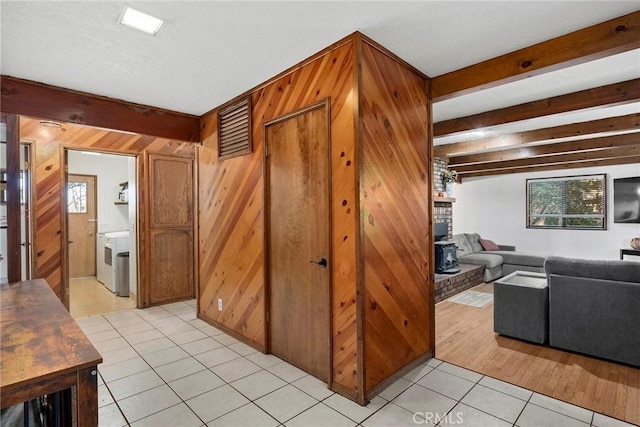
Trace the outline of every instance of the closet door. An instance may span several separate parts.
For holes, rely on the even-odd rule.
[[[148,211],[145,236],[147,240],[144,270],[145,305],[154,305],[183,300],[195,297],[194,274],[194,228],[193,213],[194,205],[193,188],[193,159],[147,153],[144,171],[149,188],[146,207]]]
[[[324,381],[329,381],[330,363],[330,221],[328,107],[325,103],[293,115],[267,124],[265,128],[265,142],[267,150],[267,214],[269,290],[268,333],[270,352]]]

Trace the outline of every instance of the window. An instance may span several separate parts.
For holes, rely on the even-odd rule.
[[[69,182],[68,185],[67,201],[68,203],[68,213],[87,213],[87,184],[82,182]]]
[[[590,229],[606,229],[606,175],[590,175],[556,178],[534,179],[527,180],[527,228]]]

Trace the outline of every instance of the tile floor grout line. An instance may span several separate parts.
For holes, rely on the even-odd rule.
[[[134,311],[136,309],[127,309],[114,312],[122,315],[114,314],[108,317],[103,314],[99,314],[100,321],[95,323],[95,325],[89,324],[87,327],[98,325],[104,323],[108,325],[111,329],[104,331],[97,331],[93,333],[98,334],[112,330],[116,332],[116,337],[104,340],[98,342],[105,342],[111,339],[121,338],[139,359],[140,358],[148,368],[143,371],[130,374],[112,381],[112,383],[150,370],[161,379],[161,384],[151,388],[134,394],[119,400],[121,401],[166,385],[169,390],[178,397],[178,402],[168,407],[144,416],[135,422],[140,421],[159,413],[170,409],[182,404],[201,422],[203,420],[171,386],[168,381],[157,373],[156,369],[181,360],[192,359],[204,367],[200,372],[210,371],[216,378],[219,378],[222,384],[198,395],[190,397],[187,401],[193,399],[203,394],[227,385],[248,401],[239,407],[218,416],[209,422],[214,421],[250,404],[253,404],[281,426],[322,403],[330,410],[336,412],[346,419],[360,426],[376,414],[385,408],[389,408],[389,404],[395,405],[399,408],[410,413],[411,411],[404,407],[397,404],[396,400],[414,385],[417,385],[425,389],[450,399],[450,397],[438,391],[417,383],[436,370],[442,373],[450,375],[473,384],[471,388],[458,399],[451,399],[456,401],[451,409],[445,413],[445,417],[452,412],[455,407],[460,404],[465,404],[461,401],[467,397],[471,392],[479,386],[483,386],[501,395],[517,399],[525,403],[512,425],[517,425],[527,407],[531,405],[535,406],[586,424],[594,427],[595,415],[599,413],[590,409],[559,400],[543,394],[541,395],[558,401],[565,404],[591,412],[590,417],[590,421],[586,422],[567,413],[545,407],[532,401],[535,394],[532,390],[522,388],[530,393],[529,397],[525,400],[512,395],[507,392],[496,389],[480,383],[485,378],[493,378],[468,370],[470,372],[481,376],[476,381],[472,381],[461,375],[462,371],[456,373],[452,373],[445,370],[448,365],[462,370],[467,369],[451,363],[444,365],[447,362],[434,358],[430,359],[433,364],[424,363],[421,369],[429,368],[428,372],[414,379],[410,379],[403,377],[398,379],[405,380],[410,385],[389,400],[383,398],[378,396],[383,404],[359,422],[337,409],[324,402],[336,394],[336,393],[328,389],[332,393],[327,396],[318,398],[302,389],[301,386],[294,383],[308,376],[305,372],[302,377],[296,378],[290,381],[270,370],[277,366],[281,365],[286,366],[287,362],[283,360],[267,367],[257,363],[248,358],[252,355],[265,354],[255,351],[245,354],[239,352],[230,347],[243,342],[238,340],[234,341],[226,340],[227,344],[219,341],[213,336],[208,334],[213,331],[204,332],[210,326],[215,329],[215,325],[200,325],[202,328],[190,323],[189,319],[180,317],[181,316],[191,316],[186,312],[177,314],[161,307],[168,316],[157,319],[156,320],[167,318],[171,322],[184,322],[189,325],[189,329],[184,331],[180,331],[170,335],[162,331],[149,320]],[[256,403],[256,401],[288,386],[289,384],[296,390],[313,399],[313,404],[307,408],[292,416],[282,423],[269,412]],[[285,384],[265,394],[254,399],[250,399],[231,384],[261,372],[265,372],[272,375],[285,383]],[[256,365],[260,370],[232,379],[234,381],[229,381],[217,375],[214,371],[216,367],[239,360]],[[138,321],[143,321],[151,327],[147,329],[138,332],[142,333],[146,331],[156,331],[161,336],[158,338],[154,338],[133,344],[129,340],[120,330],[135,325]],[[199,361],[196,357],[201,354],[218,349],[227,349],[239,357],[210,367]],[[187,354],[186,356],[154,367],[145,359],[150,355],[174,348],[178,349]],[[206,340],[210,338],[219,343],[221,347],[193,354],[185,350],[184,346],[202,340]],[[157,350],[143,355],[134,345],[143,344],[161,338],[166,338],[171,345],[169,348]],[[105,379],[99,370],[100,377],[105,388],[126,424],[131,425],[120,406],[120,402],[114,397],[111,386]],[[192,332],[198,330],[206,336],[200,337],[180,344],[170,337],[180,334]],[[502,419],[498,416],[477,408],[470,406],[473,409],[496,418]],[[197,374],[197,372],[182,376],[171,381],[171,382]],[[507,382],[496,379],[498,382],[517,387]],[[138,333],[137,331],[126,335],[128,336]],[[131,359],[126,359],[115,363],[124,362]],[[441,419],[438,425],[441,425],[443,421]],[[175,311],[182,311],[179,307]],[[108,351],[116,351],[121,349],[116,349]],[[219,335],[225,335],[223,331]],[[131,319],[134,319],[132,324]],[[197,320],[197,318],[191,320]]]
[[[162,385],[166,385],[180,400],[180,402],[176,404],[158,411],[149,414],[135,421],[136,422],[143,420],[143,419],[151,416],[168,409],[175,406],[179,405],[180,403],[184,403],[189,410],[205,425],[208,424],[202,420],[202,419],[182,398],[166,381],[165,379],[156,372],[155,368],[151,366],[140,352],[123,336],[120,333],[116,327],[114,327],[115,331],[121,336],[138,355],[150,368],[161,380],[164,383],[154,387],[150,388],[146,390],[141,391],[125,398],[121,399],[122,400],[147,392],[156,388],[162,387]],[[125,420],[130,427],[131,424],[118,404],[117,406]],[[115,403],[117,403],[117,401],[111,392],[107,385],[107,387]],[[132,374],[125,377],[118,379],[123,379],[138,374]],[[106,387],[107,383],[106,382],[103,377],[103,381]],[[180,347],[179,345],[174,343],[176,347]],[[158,329],[153,325],[151,325],[156,330]],[[148,354],[156,353],[157,352],[152,352]],[[206,367],[205,365],[205,369],[209,369]],[[185,377],[188,376],[190,375],[185,375]],[[157,351],[162,351],[161,349]],[[168,363],[173,363],[172,361]],[[163,332],[157,331],[161,333]],[[143,372],[145,371],[140,371]],[[118,380],[113,380],[116,381]],[[218,388],[220,387],[215,387]],[[216,388],[212,389],[213,390]]]

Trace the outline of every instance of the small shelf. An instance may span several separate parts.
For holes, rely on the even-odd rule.
[[[443,197],[434,197],[433,200],[437,203],[453,203],[457,200],[455,198]]]
[[[128,205],[128,202],[119,201],[115,201],[114,204],[117,205]]]

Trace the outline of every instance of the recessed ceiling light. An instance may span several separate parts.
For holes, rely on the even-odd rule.
[[[51,127],[59,129],[63,127],[62,126],[60,123],[46,120],[42,120],[38,123],[42,126],[47,127]]]
[[[122,24],[146,33],[155,36],[159,31],[165,22],[164,20],[139,11],[131,8],[126,5],[120,21],[121,25]]]

